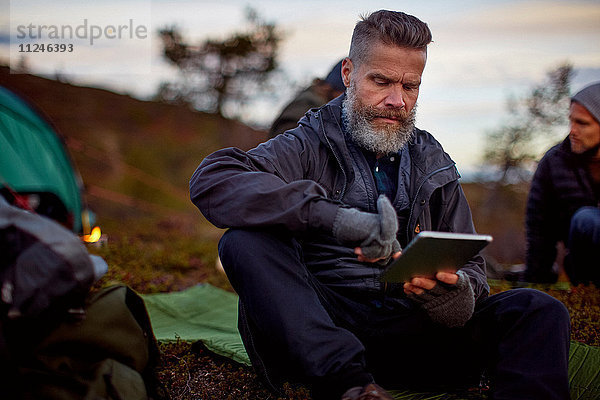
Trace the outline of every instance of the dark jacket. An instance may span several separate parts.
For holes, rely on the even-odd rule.
[[[282,133],[287,130],[298,126],[298,122],[308,110],[319,107],[327,103],[327,98],[318,92],[314,84],[309,87],[298,94],[282,111],[273,123],[269,131],[269,138],[273,138],[278,134]]]
[[[352,248],[340,245],[334,238],[331,232],[335,216],[340,206],[354,207],[369,212],[376,212],[377,193],[375,183],[364,155],[348,144],[341,129],[341,96],[321,108],[308,112],[298,127],[264,143],[246,153],[234,148],[217,151],[204,159],[190,180],[191,199],[207,219],[219,227],[278,227],[292,233],[302,241],[306,265],[320,281],[338,290],[378,291],[387,290],[402,296],[398,286],[385,288],[379,280],[382,268],[376,264],[358,262]],[[409,145],[411,165],[409,192],[410,209],[407,225],[397,233],[399,241],[404,244],[411,240],[419,230],[434,230],[473,233],[474,229],[470,210],[458,180],[459,176],[454,163],[430,134],[417,128],[415,137]],[[477,298],[488,295],[488,288],[484,271],[485,265],[481,256],[476,256],[463,268],[469,275]],[[392,203],[398,207],[399,198]]]
[[[556,244],[560,241],[567,243],[571,218],[578,209],[584,206],[598,206],[598,200],[594,195],[587,169],[586,160],[584,156],[572,153],[568,136],[563,142],[551,148],[540,161],[532,181],[526,209],[527,261],[526,280],[536,282],[553,282],[558,277],[551,270],[556,257]]]

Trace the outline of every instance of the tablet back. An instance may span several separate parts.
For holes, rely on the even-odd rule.
[[[484,235],[444,232],[423,231],[413,239],[403,251],[401,256],[386,268],[380,280],[390,282],[405,282],[416,276],[432,277],[437,271],[455,271],[459,269],[488,244],[492,241],[492,236]]]

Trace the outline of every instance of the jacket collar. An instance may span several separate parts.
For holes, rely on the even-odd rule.
[[[353,170],[349,164],[350,155],[342,129],[342,103],[345,98],[345,93],[320,108],[310,111],[299,123],[308,125],[318,134],[320,141],[329,147],[337,157],[341,158],[346,173],[351,174]],[[413,166],[417,168],[420,176],[429,176],[439,170],[449,170],[449,175],[444,178],[442,184],[460,177],[455,167],[455,163],[443,149],[437,140],[428,132],[415,128],[415,135],[409,143],[408,148]]]
[[[557,151],[563,154],[568,161],[575,164],[584,165],[589,162],[590,158],[594,156],[596,150],[585,152],[580,154],[574,153],[571,149],[571,143],[568,135],[561,143],[557,145]]]
[[[319,108],[310,111],[300,120],[300,124],[309,125],[318,136],[321,143],[331,150],[341,167],[343,172],[346,176],[347,181],[354,179],[354,170],[352,166],[352,159],[343,133],[341,116],[342,112],[342,103],[345,97],[345,93]]]

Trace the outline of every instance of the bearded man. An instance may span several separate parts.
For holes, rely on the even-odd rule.
[[[479,383],[483,371],[491,377],[493,396],[498,399],[569,399],[567,372],[569,340],[569,317],[564,305],[542,292],[524,289],[489,296],[484,260],[479,254],[453,272],[439,273],[433,278],[416,278],[399,285],[379,281],[384,267],[422,230],[475,233],[471,213],[460,184],[455,164],[431,134],[414,127],[416,105],[431,36],[428,25],[406,13],[380,10],[357,22],[348,55],[340,70],[347,93],[306,114],[297,127],[247,152],[232,148],[220,150],[205,158],[190,180],[191,199],[213,225],[229,229],[219,242],[219,255],[232,286],[239,295],[239,329],[254,368],[272,389],[287,381],[310,385],[314,399],[392,399],[389,393],[381,387],[460,388]]]

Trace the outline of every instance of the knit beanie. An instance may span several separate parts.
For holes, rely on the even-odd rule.
[[[342,80],[341,73],[342,60],[340,60],[333,68],[326,77],[324,81],[328,83],[332,87],[338,91],[342,92],[345,91],[345,86]]]
[[[580,104],[588,110],[599,124],[600,122],[600,82],[599,82],[586,87],[574,95],[571,99],[572,103],[574,101]]]

